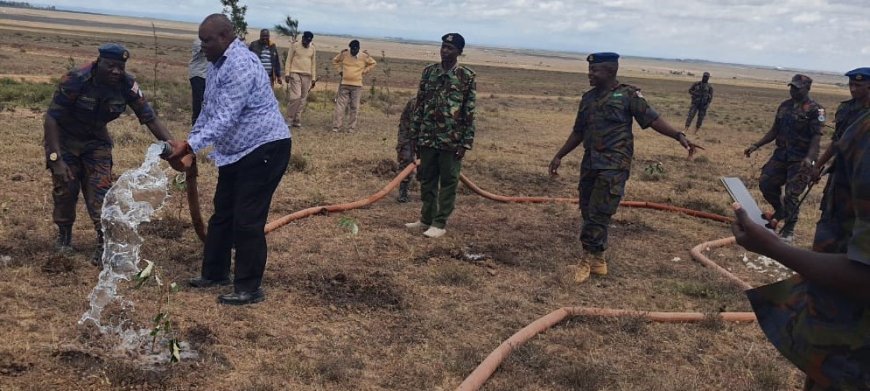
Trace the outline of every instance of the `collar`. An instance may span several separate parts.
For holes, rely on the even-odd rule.
[[[230,52],[239,47],[240,46],[246,50],[248,48],[236,37],[230,44],[224,52],[222,56],[214,63],[215,68],[220,68],[229,56]]]

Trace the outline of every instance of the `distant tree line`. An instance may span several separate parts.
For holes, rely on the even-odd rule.
[[[0,0],[0,6],[20,8],[37,9],[56,10],[55,6],[35,6],[27,2],[6,1]]]

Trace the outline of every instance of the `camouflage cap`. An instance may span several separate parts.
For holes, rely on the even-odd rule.
[[[102,45],[98,49],[99,53],[99,57],[109,59],[121,61],[126,62],[129,57],[129,52],[123,45],[116,43],[107,43]]]
[[[870,67],[864,67],[860,68],[857,68],[846,73],[845,76],[849,77],[851,81],[852,80],[861,81],[870,80]]]
[[[795,74],[788,85],[790,86],[794,86],[797,88],[802,88],[811,86],[812,82],[811,78],[805,75],[801,74]]]

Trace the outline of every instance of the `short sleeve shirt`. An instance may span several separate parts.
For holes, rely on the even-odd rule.
[[[621,84],[610,90],[595,88],[583,94],[572,131],[582,136],[585,152],[582,163],[582,168],[593,169],[630,169],[633,153],[633,136],[632,131],[633,119],[637,121],[642,128],[647,128],[660,116],[647,102],[638,88],[629,85]]]
[[[774,126],[776,130],[776,149],[774,153],[774,157],[781,160],[790,162],[801,161],[806,157],[809,150],[812,138],[817,135],[821,135],[821,128],[825,121],[825,112],[823,107],[811,99],[801,102],[795,102],[792,98],[781,103],[777,111]]]
[[[60,127],[62,140],[68,138],[80,141],[100,140],[112,142],[105,125],[116,119],[130,107],[143,125],[156,119],[156,114],[144,97],[137,83],[132,75],[126,74],[123,80],[116,87],[98,83],[95,78],[96,62],[85,67],[68,73],[61,80],[55,92],[47,114],[55,119]]]

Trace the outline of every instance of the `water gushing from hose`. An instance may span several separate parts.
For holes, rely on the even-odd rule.
[[[167,189],[168,180],[160,164],[159,156],[163,148],[162,144],[152,144],[147,151],[142,165],[121,175],[107,193],[103,205],[101,217],[105,242],[102,258],[102,270],[97,284],[90,295],[90,309],[84,313],[78,323],[82,325],[90,321],[104,334],[112,333],[118,336],[121,341],[119,348],[128,351],[136,348],[149,331],[146,329],[134,330],[128,327],[129,320],[125,316],[102,323],[102,314],[107,305],[117,302],[122,310],[133,309],[133,303],[125,299],[118,291],[118,282],[128,281],[139,272],[140,250],[143,240],[137,230],[141,223],[150,221],[152,214],[163,206],[168,194]]]

